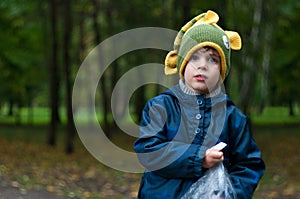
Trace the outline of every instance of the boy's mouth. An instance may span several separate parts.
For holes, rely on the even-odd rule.
[[[201,74],[198,74],[194,76],[197,81],[204,81],[208,78],[206,76]]]

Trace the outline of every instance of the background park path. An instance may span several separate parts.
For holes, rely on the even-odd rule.
[[[4,179],[0,177],[0,183],[1,181],[0,190],[0,199],[68,199],[66,198],[68,197],[58,196],[53,193],[49,192],[45,190],[27,190],[18,188],[11,185]]]

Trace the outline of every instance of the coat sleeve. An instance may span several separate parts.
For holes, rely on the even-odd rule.
[[[182,139],[177,139],[176,136],[181,136],[177,133],[180,122],[180,108],[176,107],[173,100],[167,97],[153,100],[147,103],[142,113],[142,119],[139,138],[134,142],[134,149],[138,155],[140,163],[149,171],[166,178],[187,178],[202,177],[202,158],[205,150],[198,145],[192,144],[187,142],[183,142]],[[169,117],[171,113],[173,117]]]
[[[251,199],[259,181],[263,175],[265,170],[265,165],[262,159],[261,153],[252,136],[249,121],[247,117],[243,115],[242,119],[234,119],[233,122],[234,122],[233,126],[236,125],[236,128],[232,129],[233,131],[230,139],[231,145],[230,154],[231,152],[230,162],[229,173],[237,194],[237,198],[242,199]]]

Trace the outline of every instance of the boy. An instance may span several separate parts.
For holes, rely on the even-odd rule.
[[[146,169],[141,181],[138,198],[145,199],[174,199],[181,198],[193,183],[203,176],[207,170],[222,162],[228,171],[238,199],[251,198],[260,179],[264,173],[265,167],[261,154],[251,134],[248,118],[237,108],[224,92],[222,83],[227,75],[230,67],[230,49],[239,50],[241,46],[241,39],[238,33],[221,29],[217,24],[219,17],[215,12],[209,11],[194,18],[182,28],[175,39],[174,50],[168,53],[165,63],[165,71],[167,75],[176,73],[178,66],[180,77],[179,83],[160,95],[148,101],[143,111],[139,137],[134,144],[134,148],[138,155],[140,162]],[[227,143],[227,147],[222,150],[210,148],[221,141]]]

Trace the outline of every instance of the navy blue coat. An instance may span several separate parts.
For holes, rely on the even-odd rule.
[[[188,95],[182,92],[178,84],[162,94],[148,101],[142,113],[142,119],[139,138],[134,142],[134,149],[137,153],[141,163],[145,168],[145,173],[143,174],[139,189],[138,198],[143,199],[172,199],[181,198],[193,183],[203,176],[206,169],[202,168],[203,158],[206,150],[217,143],[222,141],[228,144],[224,151],[224,165],[227,169],[237,194],[237,198],[242,199],[251,198],[257,185],[265,170],[265,166],[258,148],[251,134],[249,122],[247,118],[232,102],[223,92],[216,96],[209,98],[198,95]]]

